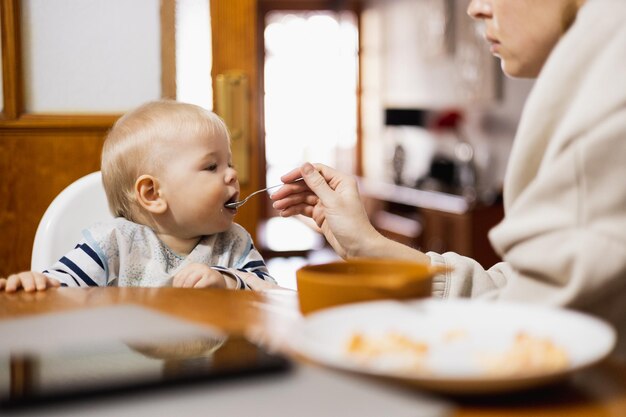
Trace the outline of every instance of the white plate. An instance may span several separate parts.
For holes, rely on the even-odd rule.
[[[326,366],[405,381],[424,388],[451,393],[476,393],[499,392],[527,388],[553,381],[597,362],[609,354],[616,343],[616,333],[610,325],[591,316],[569,310],[521,304],[499,303],[470,300],[426,300],[405,303],[389,301],[353,304],[325,310],[306,316],[295,328],[288,341],[288,348],[295,353]],[[536,340],[547,340],[567,354],[567,364],[558,370],[539,369],[513,374],[493,374],[486,370],[485,358],[502,358],[513,346],[516,336],[522,332]],[[411,369],[395,356],[364,360],[348,352],[347,343],[356,332],[375,338],[383,337],[391,332],[399,333],[415,341],[427,343],[428,351],[424,358],[423,369]]]

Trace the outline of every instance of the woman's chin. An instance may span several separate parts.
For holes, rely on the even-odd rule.
[[[510,60],[500,57],[501,61],[501,68],[504,73],[508,76],[512,78],[520,78],[531,79],[536,78],[539,74],[541,68],[537,69],[514,60]]]

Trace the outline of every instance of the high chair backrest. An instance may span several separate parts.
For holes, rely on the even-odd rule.
[[[101,172],[97,171],[78,179],[58,194],[48,207],[41,220],[36,231],[31,260],[31,270],[40,272],[49,268],[66,253],[73,249],[82,237],[82,230],[99,221],[105,221],[113,218],[109,210],[105,192],[102,183]]]

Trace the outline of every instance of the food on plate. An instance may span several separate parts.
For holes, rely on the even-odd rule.
[[[516,336],[513,345],[507,350],[502,353],[485,355],[482,359],[483,364],[489,376],[513,376],[537,373],[557,372],[567,368],[569,361],[567,353],[564,349],[558,346],[549,337],[534,337],[524,332],[519,332]]]
[[[424,360],[428,352],[429,348],[428,344],[414,340],[399,333],[395,332],[390,332],[380,337],[368,336],[358,332],[352,335],[348,341],[347,346],[347,352],[351,357],[367,364],[376,366],[396,368],[400,366],[408,370],[416,370],[426,371]]]
[[[414,339],[394,330],[378,336],[367,335],[361,332],[355,332],[348,338],[345,350],[349,358],[369,367],[405,373],[417,372],[435,375],[436,371],[429,361],[434,352],[443,350],[452,345],[461,346],[461,350],[455,350],[456,354],[461,353],[470,362],[474,363],[480,376],[487,377],[511,377],[556,372],[567,368],[569,361],[567,352],[556,344],[548,337],[537,337],[521,331],[516,334],[510,346],[497,352],[489,351],[487,347],[478,346],[470,340],[472,335],[463,329],[455,329],[442,332],[439,338],[429,343]]]
[[[467,338],[468,336],[468,332],[464,329],[451,329],[443,334],[442,338],[444,342],[449,343],[461,341]]]
[[[372,357],[382,354],[404,352],[410,352],[417,355],[425,355],[428,351],[428,344],[421,342],[417,342],[401,334],[395,332],[391,332],[382,337],[377,338],[366,336],[360,333],[355,333],[348,342],[348,351],[357,355]]]

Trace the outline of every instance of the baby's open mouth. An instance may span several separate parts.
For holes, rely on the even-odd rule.
[[[238,193],[236,193],[232,195],[224,204],[225,207],[229,209],[228,204],[231,204],[236,202],[238,197]]]

